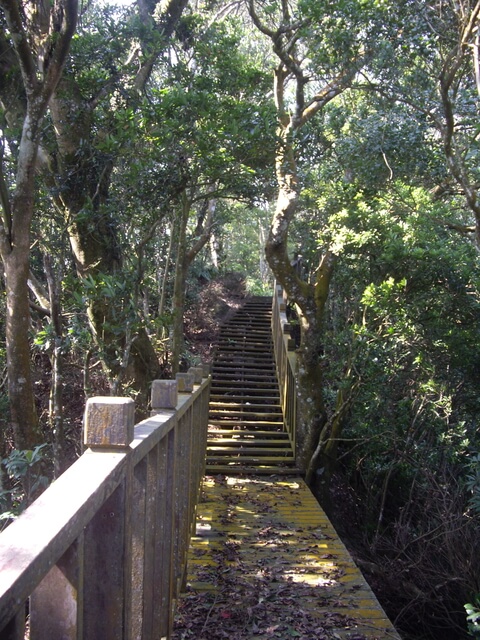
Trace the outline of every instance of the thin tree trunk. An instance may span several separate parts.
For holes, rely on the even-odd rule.
[[[63,392],[64,388],[63,375],[63,357],[62,353],[63,339],[63,332],[59,286],[59,280],[56,276],[50,256],[44,256],[44,265],[48,286],[50,302],[50,314],[54,340],[51,356],[52,378],[50,394],[49,421],[53,434],[54,452],[54,467],[55,477],[59,477],[66,468],[65,449],[64,417],[63,410]]]
[[[172,223],[170,229],[170,236],[169,240],[167,253],[165,261],[165,266],[162,278],[161,279],[160,292],[160,296],[158,308],[158,314],[160,318],[165,312],[166,288],[168,280],[168,273],[170,268],[172,252],[174,235],[174,223]]]
[[[191,203],[186,194],[183,193],[180,215],[178,217],[178,226],[176,231],[177,251],[176,257],[174,287],[172,305],[173,316],[172,339],[172,374],[174,375],[180,371],[180,360],[185,347],[184,336],[184,318],[186,277],[188,266],[186,262],[187,249],[186,244],[186,232]]]

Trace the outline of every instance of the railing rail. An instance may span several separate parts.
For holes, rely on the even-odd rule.
[[[196,381],[192,393],[178,393],[177,383],[185,389],[185,379],[174,381],[155,381],[152,391],[152,416],[134,426],[134,404],[130,399],[104,397],[88,399],[85,415],[85,441],[89,449],[61,476],[15,521],[0,536],[0,640],[24,640],[26,605],[28,601],[30,640],[148,640],[169,638],[172,630],[174,602],[179,593],[184,575],[190,535],[194,526],[196,502],[204,470],[210,381],[196,368],[187,384]]]
[[[272,330],[275,356],[280,392],[280,399],[286,427],[294,452],[296,443],[296,408],[297,390],[295,373],[296,369],[296,358],[294,342],[289,333],[290,327],[286,314],[286,303],[281,285],[276,284],[274,288],[272,315]]]

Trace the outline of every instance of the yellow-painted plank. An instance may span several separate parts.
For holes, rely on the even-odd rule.
[[[278,638],[364,638],[370,640],[399,640],[399,636],[390,622],[323,511],[301,478],[239,477],[216,476],[204,478],[201,501],[198,506],[197,528],[190,545],[188,576],[188,591],[179,601],[173,640],[211,640],[231,636],[238,640],[253,640],[267,637]]]

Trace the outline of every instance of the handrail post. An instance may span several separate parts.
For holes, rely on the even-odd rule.
[[[132,532],[130,518],[131,511],[132,471],[127,461],[124,479],[113,491],[85,528],[84,539],[83,619],[83,631],[85,640],[129,640],[131,620],[131,581],[132,571],[131,544]],[[130,398],[98,397],[88,399],[85,414],[85,444],[92,449],[91,455],[126,454],[133,439],[134,425],[134,403]]]
[[[134,468],[134,497],[132,522],[133,530],[133,553],[134,571],[132,631],[132,637],[136,639],[150,640],[169,637],[172,620],[171,605],[173,594],[173,547],[174,543],[173,520],[173,476],[174,450],[177,426],[176,419],[176,411],[178,404],[178,384],[176,380],[154,380],[152,384],[151,399],[151,416],[172,416],[175,426],[164,436]]]
[[[129,585],[130,581],[128,506],[130,486],[127,467],[126,478],[117,486],[105,488],[107,500],[96,513],[85,530],[66,550],[62,557],[55,563],[32,594],[30,600],[30,640],[58,639],[65,640],[89,639],[125,640],[129,637],[126,632],[130,601]],[[124,456],[133,438],[134,404],[131,399],[106,397],[88,399],[85,414],[85,444],[93,450],[85,454],[95,456],[98,452],[119,453]]]

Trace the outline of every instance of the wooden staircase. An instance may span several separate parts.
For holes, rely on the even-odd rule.
[[[223,326],[213,363],[210,403],[206,469],[206,474],[287,474],[296,473],[294,453],[288,435],[285,430],[280,400],[273,350],[271,325],[272,301],[270,297],[255,297],[248,300],[232,319]]]

